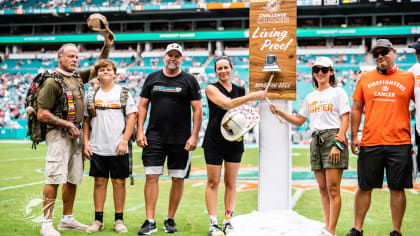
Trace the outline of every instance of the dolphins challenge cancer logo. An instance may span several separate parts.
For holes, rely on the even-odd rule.
[[[262,8],[269,11],[272,13],[276,12],[280,9],[280,5],[281,1],[273,0],[269,0],[266,5],[266,6]]]

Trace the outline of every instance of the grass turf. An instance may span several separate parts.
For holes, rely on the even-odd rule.
[[[42,216],[42,208],[40,202],[44,178],[43,167],[44,169],[45,144],[39,145],[37,150],[31,150],[29,144],[0,143],[0,206],[0,235],[39,235],[40,223],[33,222],[34,218]],[[207,235],[208,221],[204,198],[205,186],[205,180],[187,180],[185,184],[184,195],[175,218],[179,231],[178,235]],[[382,235],[388,235],[391,228],[391,219],[389,207],[389,192],[375,189],[372,196],[372,205],[365,222],[365,236]],[[127,181],[127,194],[124,217],[130,235],[134,235],[145,219],[144,198],[143,194],[144,178],[135,178],[135,185],[131,186]],[[86,224],[92,222],[94,218],[93,195],[93,178],[85,176],[82,183],[78,188],[74,210],[74,215],[77,220]],[[318,189],[305,190],[293,209],[298,213],[311,219],[323,221],[322,211]],[[420,217],[419,205],[420,199],[417,195],[407,191],[407,207],[402,230],[404,235],[420,235],[420,228],[418,224]],[[353,219],[353,207],[354,193],[342,192],[342,209],[337,228],[337,235],[345,235],[352,225]],[[163,222],[167,212],[170,183],[169,179],[162,177],[160,181],[160,190],[156,214],[157,225],[159,232],[152,235],[166,235],[162,230]],[[257,203],[258,193],[256,189],[237,193],[237,200],[235,215],[247,214],[257,209]],[[112,195],[112,186],[109,182],[104,218],[105,230],[97,235],[116,235],[113,231],[113,223],[114,213]],[[309,167],[308,149],[297,148],[293,150],[293,166]],[[258,148],[247,148],[241,165],[254,167],[258,167]],[[193,154],[192,166],[196,168],[205,168],[202,149],[198,148]],[[140,157],[141,149],[135,148],[134,173],[140,176],[144,174]],[[224,188],[222,184],[219,189],[218,208],[218,218],[221,223],[223,215],[223,198]],[[61,216],[62,206],[61,197],[59,193],[54,212],[54,224],[57,225]],[[87,235],[87,233],[76,231],[67,231],[62,235]],[[352,156],[350,162],[351,169],[356,167],[356,158]],[[11,189],[3,189],[11,186],[29,184],[33,184]],[[85,161],[85,171],[88,171],[89,164]],[[35,205],[30,208],[29,203]]]

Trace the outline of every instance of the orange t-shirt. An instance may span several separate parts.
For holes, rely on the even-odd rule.
[[[365,118],[361,142],[360,146],[393,145],[411,144],[410,121],[410,114],[409,109],[410,99],[414,99],[414,78],[412,73],[399,69],[393,73],[387,75],[381,74],[375,69],[368,72],[361,74],[360,78],[353,95],[353,99],[364,104],[365,112]]]

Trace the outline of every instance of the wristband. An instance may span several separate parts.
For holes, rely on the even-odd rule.
[[[337,147],[339,150],[344,150],[345,146],[344,144],[336,140],[333,140],[333,146]]]
[[[121,139],[120,141],[127,144],[129,142],[127,140]]]

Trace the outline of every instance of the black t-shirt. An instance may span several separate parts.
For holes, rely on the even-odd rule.
[[[146,79],[140,96],[149,99],[151,104],[149,122],[146,134],[147,139],[159,142],[165,144],[185,144],[187,140],[191,135],[191,101],[201,99],[200,87],[196,79],[190,74],[183,71],[175,77],[168,77],[164,75],[162,70],[150,73]]]
[[[207,97],[208,101],[209,111],[209,120],[204,139],[203,144],[203,148],[213,152],[220,153],[235,153],[244,151],[243,141],[235,141],[231,142],[225,139],[222,135],[220,130],[221,122],[223,117],[227,111],[226,109],[222,108],[215,104]],[[245,89],[234,84],[232,84],[232,90],[233,91],[229,92],[218,82],[210,84],[218,88],[221,92],[229,98],[233,99],[234,98],[240,97],[245,95]]]

